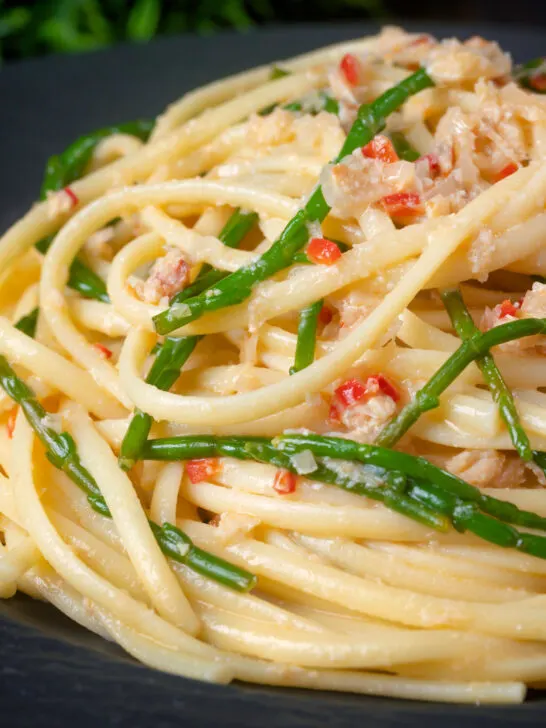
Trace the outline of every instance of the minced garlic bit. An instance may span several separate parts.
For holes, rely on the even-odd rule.
[[[306,475],[313,472],[318,468],[317,463],[311,451],[309,450],[304,450],[291,456],[290,460],[296,471],[300,475]]]

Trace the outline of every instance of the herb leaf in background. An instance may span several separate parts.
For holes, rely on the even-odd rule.
[[[152,38],[157,32],[161,14],[161,4],[160,0],[137,0],[130,12],[127,22],[127,37],[132,40],[139,41],[146,41]]]
[[[384,0],[316,0],[311,4],[306,0],[137,0],[131,3],[124,0],[45,0],[36,3],[29,0],[0,0],[0,62],[24,57],[55,53],[71,53],[89,51],[126,40],[145,42],[156,36],[185,32],[209,33],[231,28],[243,31],[255,25],[270,22],[286,22],[309,21],[311,7],[313,21],[347,18],[363,19],[385,15]]]

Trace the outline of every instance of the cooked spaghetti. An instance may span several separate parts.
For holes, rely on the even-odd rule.
[[[520,702],[528,688],[546,682],[546,278],[546,71],[540,59],[517,68],[495,43],[479,38],[441,41],[389,27],[376,37],[350,42],[219,81],[183,97],[154,122],[133,122],[91,133],[48,161],[41,199],[0,241],[0,595],[7,598],[20,591],[48,602],[146,664],[182,676],[223,683],[233,680],[429,700],[465,702]]]

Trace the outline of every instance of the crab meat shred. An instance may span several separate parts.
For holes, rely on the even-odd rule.
[[[464,450],[447,461],[445,465],[446,469],[453,474],[478,487],[514,488],[520,486],[525,478],[525,468],[520,460],[508,457],[494,450]]]
[[[455,39],[447,39],[431,49],[424,63],[428,73],[437,85],[455,85],[467,83],[474,83],[482,78],[489,79],[498,79],[508,76],[511,71],[511,60],[509,54],[503,52],[497,43],[486,41],[478,36],[463,43]]]
[[[278,108],[266,116],[254,115],[249,122],[246,140],[249,146],[259,150],[260,154],[271,153],[271,147],[275,148],[274,152],[283,153],[288,152],[293,144],[297,144],[299,150],[311,155],[316,154],[326,161],[336,155],[344,140],[344,133],[339,120],[336,115],[322,111],[315,116],[307,114],[300,117],[296,116],[291,112]]]
[[[395,415],[397,408],[396,403],[390,396],[383,394],[376,394],[361,404],[357,404],[352,407],[344,409],[341,414],[341,420],[343,424],[349,430],[351,439],[366,443],[372,443],[386,424]]]
[[[521,301],[511,302],[506,300],[493,308],[486,307],[480,323],[480,329],[486,331],[496,326],[523,318],[546,318],[546,285],[536,281],[532,287],[525,295]],[[546,345],[545,336],[539,334],[525,337],[495,347],[503,352],[521,356],[524,356],[533,349],[543,350]]]
[[[148,278],[139,286],[137,291],[143,300],[149,303],[158,303],[165,297],[170,298],[180,291],[184,289],[189,282],[190,266],[185,260],[183,256],[178,249],[173,248],[168,250],[165,256],[158,259],[151,268]]]
[[[387,164],[378,159],[366,157],[359,148],[339,164],[326,166],[321,175],[321,182],[325,199],[333,209],[334,216],[345,217],[359,217],[369,205],[377,203],[383,198],[396,193],[407,192],[415,193],[419,191],[414,163],[401,160]]]
[[[535,282],[530,290],[525,295],[521,304],[521,313],[524,318],[546,318],[546,285],[539,282]]]

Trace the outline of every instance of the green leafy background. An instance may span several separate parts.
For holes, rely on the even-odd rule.
[[[80,52],[104,47],[116,42],[126,40],[144,42],[159,34],[164,35],[190,31],[205,34],[224,28],[233,28],[243,31],[257,24],[276,22],[316,21],[349,18],[373,18],[386,16],[383,0],[137,0],[133,3],[122,0],[53,0],[34,2],[0,0],[0,61],[55,52]]]

